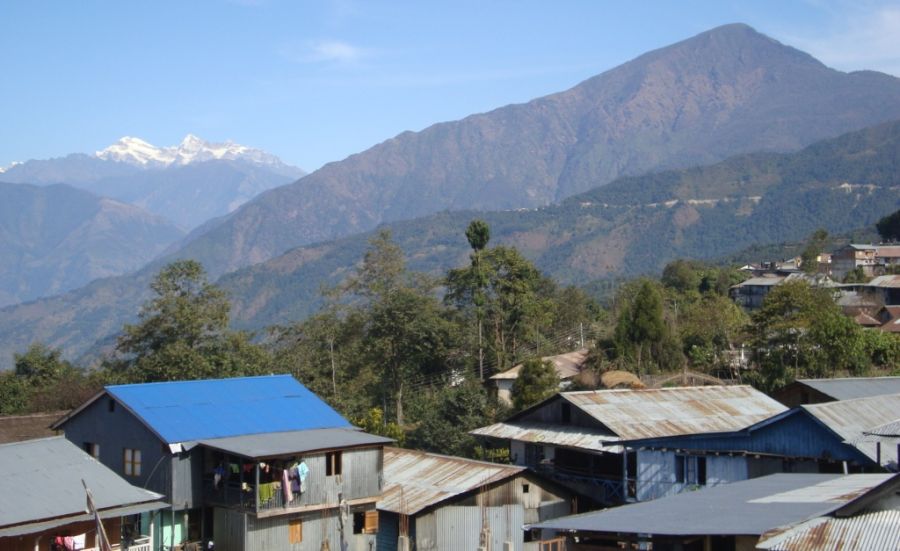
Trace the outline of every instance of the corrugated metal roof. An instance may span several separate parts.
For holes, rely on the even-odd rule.
[[[0,445],[0,498],[0,528],[27,523],[46,521],[60,517],[83,514],[85,510],[86,497],[82,482],[82,478],[91,490],[98,509],[117,508],[155,502],[164,496],[131,485],[105,466],[61,436]]]
[[[845,400],[889,394],[900,393],[900,377],[892,376],[890,377],[864,377],[817,379],[798,379],[796,382],[814,389],[837,400]]]
[[[896,420],[897,413],[900,409],[900,394],[884,395],[801,406],[806,411],[871,459],[876,460],[878,453],[876,447],[877,441],[885,439],[889,443],[893,443],[891,438],[867,435],[868,430]],[[885,465],[898,460],[896,446],[882,446],[881,463]]]
[[[891,258],[895,258],[900,257],[900,246],[894,245],[890,245],[888,246],[878,246],[876,250],[876,257]]]
[[[768,277],[762,276],[764,277],[753,277],[733,286],[734,287],[761,286],[772,286],[781,284],[786,278],[786,276],[776,276]]]
[[[778,529],[763,535],[757,545],[757,549],[776,551],[897,551],[900,547],[900,510],[887,510],[867,513],[845,518],[819,517],[785,529]]]
[[[551,362],[558,376],[562,379],[568,379],[580,373],[582,366],[587,358],[589,353],[589,349],[581,349],[575,351],[553,356],[542,357],[541,360]],[[489,379],[517,379],[524,364],[519,364],[509,369],[493,376]]]
[[[747,427],[785,411],[785,406],[749,386],[740,385],[736,386],[712,386],[653,389],[629,389],[571,392],[561,393],[562,397],[610,429],[623,440],[630,440],[689,434],[735,431]]]
[[[896,275],[885,275],[881,276],[877,276],[864,285],[870,287],[889,288],[893,288],[900,287],[900,276]]]
[[[317,396],[289,375],[268,376],[107,386],[105,390],[130,410],[163,440],[168,443],[175,443],[253,434],[328,428],[350,428],[350,423]]]
[[[394,440],[370,434],[351,428],[345,429],[315,429],[299,431],[266,433],[202,440],[197,443],[226,452],[249,458],[262,458],[282,456],[294,453],[304,453],[319,450],[387,444]]]
[[[863,432],[867,435],[879,436],[900,437],[900,419],[867,429]]]
[[[598,434],[596,430],[576,426],[539,423],[513,422],[502,422],[473,430],[469,433],[473,435],[506,440],[512,440],[533,443],[549,444],[564,447],[617,453],[621,451],[621,447],[614,444],[621,440],[615,436],[606,436]]]
[[[398,448],[384,448],[384,490],[376,507],[381,510],[412,515],[416,514],[426,508],[454,497],[519,474],[526,470],[524,467],[497,464]]]
[[[594,512],[554,519],[535,524],[529,527],[569,531],[679,536],[710,535],[760,535],[781,526],[828,514],[893,477],[887,474],[840,475],[818,474],[776,474],[768,476],[716,486],[693,492],[687,492],[650,501]]]
[[[14,442],[38,438],[44,438],[53,436],[57,433],[49,427],[68,412],[58,411],[56,412],[9,416],[0,416],[0,443]]]

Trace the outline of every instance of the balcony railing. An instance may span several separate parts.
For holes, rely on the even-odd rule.
[[[248,511],[261,512],[314,505],[308,493],[292,492],[292,499],[286,503],[283,489],[280,483],[261,483],[258,488],[254,484],[231,481],[223,481],[217,486],[213,485],[213,479],[206,479],[204,483],[204,496],[207,502]]]
[[[560,481],[592,485],[597,487],[598,493],[595,498],[599,502],[609,504],[617,504],[625,502],[628,498],[634,496],[635,486],[635,480],[631,478],[624,482],[621,477],[614,477],[602,474],[590,469],[570,466],[547,464],[541,463],[534,469],[540,473]]]
[[[152,551],[152,542],[150,536],[141,536],[130,543],[123,542],[119,544],[115,544],[111,546],[112,551]],[[90,548],[85,548],[85,551],[99,551],[99,547],[92,547]]]

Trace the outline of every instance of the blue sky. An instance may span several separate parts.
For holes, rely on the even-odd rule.
[[[211,141],[232,140],[269,151],[309,171],[367,148],[405,130],[421,130],[431,124],[560,91],[641,54],[725,23],[743,22],[772,37],[813,54],[828,65],[843,70],[874,69],[900,76],[900,3],[857,1],[546,1],[367,1],[339,0],[316,2],[261,0],[151,2],[10,0],[0,3],[0,163],[99,150],[125,135],[137,136],[159,146],[176,144],[189,132]]]

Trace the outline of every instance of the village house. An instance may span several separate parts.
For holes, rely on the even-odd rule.
[[[787,275],[766,275],[758,277],[753,277],[733,286],[729,290],[729,296],[739,306],[751,311],[762,307],[766,297],[775,286],[794,281],[803,281],[812,286],[834,288],[839,287],[827,276],[822,274],[810,275],[803,273],[791,273]]]
[[[571,384],[571,380],[580,373],[588,357],[589,349],[583,348],[578,350],[553,356],[542,357],[541,361],[548,362],[552,365],[560,380],[560,389],[564,388]],[[512,405],[512,389],[515,382],[518,378],[524,364],[518,364],[508,370],[495,374],[488,379],[493,382],[493,390],[498,400],[507,405]]]
[[[156,515],[145,515],[141,526],[153,526],[155,550],[198,547],[211,539],[218,551],[319,550],[328,544],[334,549],[367,551],[374,545],[378,523],[375,504],[382,491],[382,447],[391,440],[359,431],[290,375],[108,386],[56,424],[66,437],[133,484],[160,492],[172,506]]]
[[[737,431],[637,439],[623,443],[627,449],[641,456],[653,453],[660,454],[660,462],[638,464],[638,468],[649,468],[648,472],[639,472],[642,497],[648,499],[670,495],[669,487],[691,482],[698,486],[711,485],[707,474],[710,466],[714,461],[722,472],[718,482],[733,482],[781,472],[804,473],[848,473],[897,471],[898,438],[893,434],[897,427],[888,423],[900,417],[900,395],[888,395],[801,406]]]
[[[860,377],[817,379],[798,379],[791,383],[772,393],[772,397],[786,406],[791,407],[808,404],[813,404],[900,393],[900,377],[896,376],[888,377]]]
[[[878,474],[793,474],[782,473],[666,497],[656,500],[526,525],[526,529],[538,531],[542,537],[567,536],[567,551],[590,551],[627,548],[652,549],[656,551],[749,551],[755,549],[870,551],[896,551],[900,539],[899,508],[900,475]],[[822,531],[822,524],[848,528],[861,539],[848,538],[848,532],[830,533]],[[817,540],[802,540],[803,533],[818,535]]]
[[[651,499],[699,486],[717,484],[747,478],[737,465],[744,460],[724,455],[716,456],[701,464],[692,459],[679,458],[674,450],[630,450],[625,447],[626,442],[647,438],[729,432],[745,428],[784,412],[787,408],[751,387],[742,385],[643,389],[600,390],[561,393],[516,414],[503,422],[474,430],[470,433],[490,444],[507,446],[513,464],[531,467],[601,505],[619,504],[628,501]],[[675,471],[683,463],[684,478],[665,481],[655,475],[662,470]]]
[[[64,546],[67,542],[73,548],[96,550],[98,545],[96,517],[86,510],[88,488],[109,543],[114,551],[127,548],[133,551],[150,551],[150,537],[142,531],[134,516],[167,507],[162,495],[133,486],[108,468],[61,436],[0,444],[0,470],[4,475],[0,481],[0,551],[48,551],[59,540]]]
[[[384,465],[384,493],[378,504],[379,516],[378,551],[445,551],[491,549],[514,551],[544,551],[554,540],[547,541],[533,540],[520,528],[524,525],[574,513],[573,493],[519,466],[504,465],[398,448],[385,448]]]

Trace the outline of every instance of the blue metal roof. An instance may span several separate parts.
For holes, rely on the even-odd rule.
[[[168,443],[274,432],[282,432],[315,429],[351,427],[350,423],[321,399],[289,375],[268,376],[207,380],[166,382],[107,386],[106,391],[135,414],[152,430]]]

